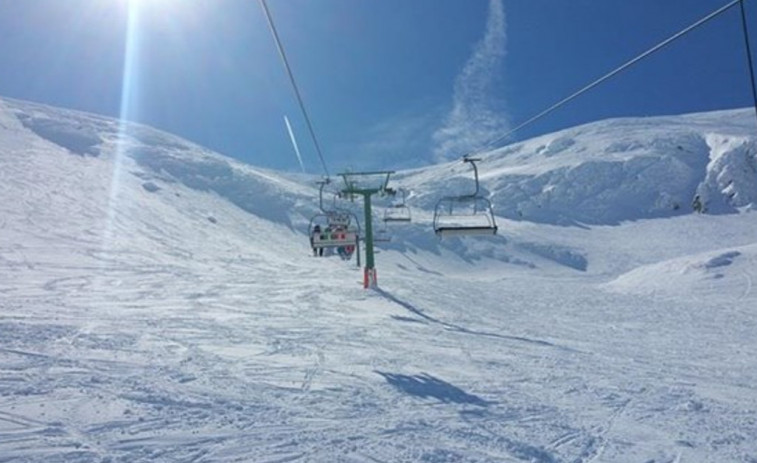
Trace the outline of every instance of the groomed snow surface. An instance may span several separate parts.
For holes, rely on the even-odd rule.
[[[382,244],[376,257],[380,290],[362,290],[362,273],[354,261],[312,257],[305,230],[317,207],[316,177],[291,176],[243,165],[168,134],[99,117],[11,100],[0,100],[0,462],[637,462],[757,462],[757,212],[757,162],[753,114],[745,110],[662,118],[604,121],[523,142],[482,156],[482,191],[494,201],[500,232],[496,237],[454,238],[440,242],[431,232],[432,207],[441,196],[467,193],[472,187],[470,167],[456,162],[397,173],[395,185],[406,189],[414,223],[386,227],[393,241]],[[693,213],[691,204],[697,194],[707,213]],[[389,200],[377,199],[377,218]],[[338,203],[359,213],[358,204]]]

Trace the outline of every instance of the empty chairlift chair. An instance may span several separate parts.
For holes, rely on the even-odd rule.
[[[404,190],[395,190],[387,189],[387,195],[396,196],[396,191],[400,191],[402,196],[401,200],[394,200],[383,209],[383,214],[381,218],[382,226],[374,231],[374,242],[392,242],[392,237],[389,228],[389,224],[397,224],[410,223],[412,219],[410,208],[406,204],[406,194]]]
[[[462,158],[464,163],[470,163],[474,170],[475,184],[475,191],[471,194],[465,195],[444,197],[436,204],[433,221],[434,231],[440,238],[454,236],[481,235],[495,235],[497,231],[497,226],[491,203],[488,199],[480,195],[478,172],[475,162],[481,160],[466,157]]]
[[[391,235],[385,222],[383,222],[383,226],[373,230],[374,234],[373,235],[373,239],[374,243],[387,243],[392,241]],[[378,221],[373,221],[376,222]]]
[[[410,209],[406,204],[406,194],[404,190],[400,189],[399,191],[402,196],[401,201],[396,201],[385,208],[384,212],[383,221],[386,223],[407,223],[412,221],[412,217]]]

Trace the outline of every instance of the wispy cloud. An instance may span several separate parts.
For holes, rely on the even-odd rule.
[[[494,90],[497,74],[504,59],[506,47],[506,27],[504,6],[502,0],[490,0],[488,17],[484,37],[475,47],[471,56],[456,79],[454,89],[452,108],[443,125],[432,134],[435,145],[434,154],[437,160],[446,160],[464,155],[473,150],[481,148],[488,142],[507,131],[508,119],[502,108],[500,100],[496,98]]]
[[[429,108],[425,106],[421,108],[412,108],[402,113],[378,121],[359,133],[352,140],[348,140],[334,147],[338,156],[346,159],[355,158],[355,153],[360,153],[360,165],[343,166],[354,168],[377,169],[389,168],[396,169],[418,167],[429,163],[431,135],[438,126],[443,114],[440,108]]]

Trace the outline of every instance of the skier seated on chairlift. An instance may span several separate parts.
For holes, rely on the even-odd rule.
[[[323,256],[324,247],[316,248],[314,244],[314,239],[316,235],[320,235],[321,233],[321,229],[320,225],[316,224],[313,228],[311,238],[310,236],[311,248],[312,246],[314,256]]]
[[[356,246],[349,245],[337,247],[336,251],[339,256],[344,260],[349,260],[354,252]],[[332,227],[330,226],[327,230],[339,233],[337,232],[346,232],[348,227],[341,225],[335,225]]]
[[[352,256],[355,250],[355,246],[353,245],[346,245],[348,246],[343,246],[338,248],[337,251],[340,257],[344,260],[349,260]]]

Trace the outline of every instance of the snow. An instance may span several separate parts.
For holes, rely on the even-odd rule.
[[[642,266],[620,276],[608,284],[608,288],[622,292],[650,293],[688,298],[695,296],[701,300],[712,299],[716,302],[729,300],[734,303],[739,304],[741,300],[750,296],[752,289],[752,271],[757,261],[757,245],[750,245],[726,250],[712,251],[702,254],[672,259]]]
[[[754,179],[757,168],[753,110],[737,110],[729,112],[710,113],[671,117],[609,120],[569,129],[505,147],[486,156],[480,166],[485,189],[490,193],[499,215],[512,219],[564,225],[573,224],[618,224],[624,221],[689,214],[694,197],[699,193],[710,213],[728,213],[737,208],[753,206],[757,200]],[[461,190],[473,173],[462,165],[456,168],[454,177],[449,179],[448,164],[419,172],[408,177],[408,183],[426,190],[415,199],[418,205],[428,209],[436,200],[436,191],[446,186]]]
[[[92,115],[5,99],[0,100],[0,461],[91,462],[145,461],[512,462],[757,462],[757,398],[755,257],[757,253],[755,167],[754,115],[744,110],[659,118],[604,121],[524,142],[481,156],[482,189],[493,199],[500,232],[496,237],[437,239],[430,228],[434,204],[440,197],[472,190],[472,171],[460,162],[397,173],[392,183],[407,190],[414,222],[386,226],[393,241],[381,244],[376,257],[380,289],[364,291],[355,261],[312,257],[305,231],[318,206],[315,179],[246,166],[169,134]],[[697,193],[707,201],[707,214],[693,213],[690,202]],[[376,199],[377,218],[392,201]],[[340,206],[359,212],[359,203],[339,202]]]

